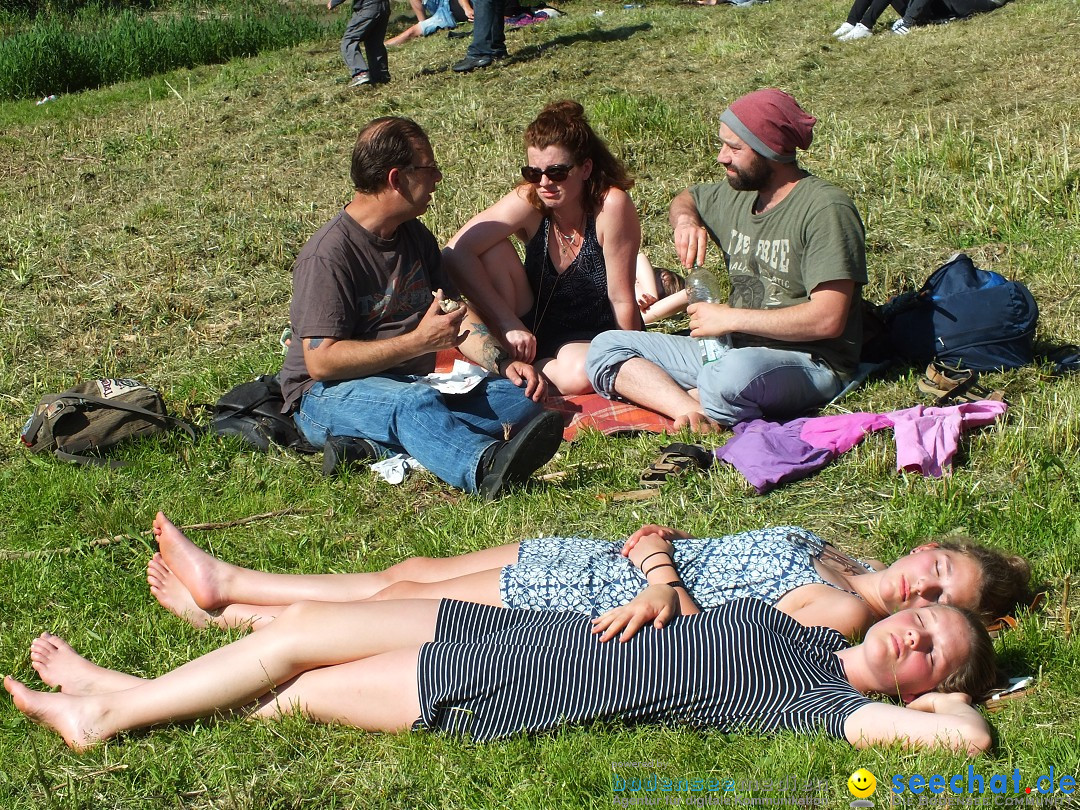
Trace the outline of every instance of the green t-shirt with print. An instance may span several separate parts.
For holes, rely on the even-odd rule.
[[[826,181],[808,174],[779,204],[762,214],[753,213],[757,191],[736,191],[727,183],[695,185],[689,189],[703,224],[724,255],[731,283],[730,306],[751,309],[776,309],[807,302],[813,289],[828,281],[851,280],[857,284],[843,335],[836,338],[805,342],[785,341],[741,333],[732,334],[734,347],[761,346],[806,352],[823,361],[845,378],[852,374],[858,363],[862,340],[861,287],[867,282],[864,230],[859,213],[846,193]]]

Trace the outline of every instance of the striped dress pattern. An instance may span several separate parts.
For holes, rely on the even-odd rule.
[[[467,735],[480,742],[523,732],[536,732],[598,720],[711,728],[723,731],[821,730],[842,739],[844,723],[850,714],[871,702],[848,683],[835,652],[848,646],[840,633],[821,627],[806,628],[758,599],[739,599],[710,612],[675,619],[662,631],[646,626],[627,643],[597,641],[588,618],[579,614],[513,610],[447,600],[440,604],[435,639],[421,647],[418,664],[418,692],[422,712],[414,727]]]

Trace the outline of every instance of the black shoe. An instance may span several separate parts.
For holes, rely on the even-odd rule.
[[[481,463],[482,476],[479,490],[487,500],[492,500],[499,496],[508,484],[520,484],[527,480],[531,474],[554,456],[562,442],[563,420],[559,413],[545,410],[524,426],[511,440],[494,445],[490,459],[486,458]]]
[[[378,453],[373,445],[365,439],[355,437],[337,436],[331,436],[326,439],[323,450],[324,455],[322,472],[325,477],[333,477],[340,473],[345,467],[373,460],[377,457]]]
[[[493,61],[492,57],[487,55],[475,57],[467,56],[452,66],[452,71],[460,73],[470,72],[476,69],[486,67],[491,65]]]

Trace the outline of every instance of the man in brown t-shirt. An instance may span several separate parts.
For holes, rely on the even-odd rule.
[[[539,406],[545,390],[543,379],[531,365],[511,360],[468,305],[446,313],[442,304],[457,292],[442,271],[438,243],[417,217],[426,211],[441,175],[425,132],[408,118],[379,118],[360,132],[352,156],[353,199],[303,247],[295,263],[290,318],[293,337],[280,378],[287,407],[303,435],[317,448],[345,437],[362,458],[404,451],[451,485],[495,498],[507,484],[522,482],[554,455],[561,440],[561,417]],[[433,370],[436,351],[453,348],[505,379],[488,379],[465,395],[445,395],[414,380]],[[504,441],[504,425],[511,426],[512,438]]]

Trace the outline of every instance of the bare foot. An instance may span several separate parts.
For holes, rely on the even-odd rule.
[[[720,423],[700,412],[689,412],[678,416],[674,421],[674,427],[675,431],[686,428],[697,434],[707,434],[724,431],[724,426]]]
[[[44,683],[51,687],[59,687],[62,693],[77,696],[96,695],[128,689],[143,682],[141,678],[101,667],[81,656],[61,637],[48,633],[43,633],[30,645],[30,658],[32,666]]]
[[[188,589],[165,563],[161,553],[155,553],[149,562],[147,568],[147,580],[152,594],[163,607],[196,628],[203,628],[215,622],[216,616],[198,605]]]
[[[220,560],[199,548],[186,537],[163,513],[159,512],[153,523],[153,532],[156,537],[161,555],[165,565],[181,582],[197,606],[208,611],[223,607],[231,602],[226,589],[235,566]]]
[[[4,687],[12,697],[16,708],[34,722],[51,729],[61,736],[69,747],[77,751],[83,751],[116,732],[104,729],[100,710],[95,709],[95,698],[69,695],[52,692],[36,692],[7,675],[3,681]]]

